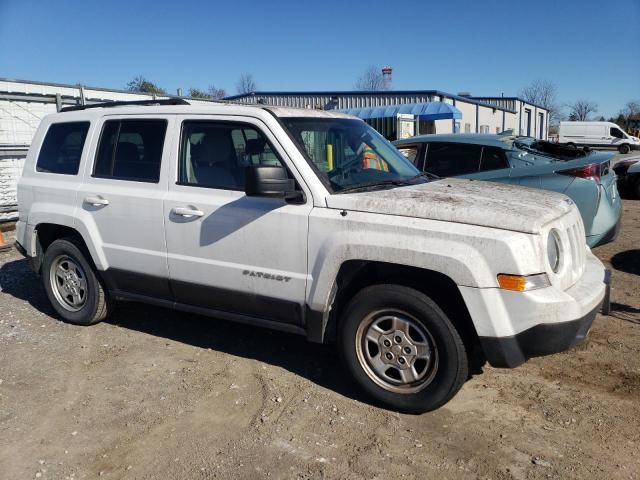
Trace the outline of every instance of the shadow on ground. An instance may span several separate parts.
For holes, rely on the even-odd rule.
[[[632,323],[640,325],[640,309],[629,305],[612,302],[611,307],[611,311],[610,315],[616,318]]]
[[[368,399],[353,387],[340,363],[336,349],[331,345],[318,345],[307,342],[303,337],[256,327],[135,303],[119,303],[107,323],[201,348],[207,348],[235,356],[253,359],[282,368],[347,397],[369,403]],[[26,260],[8,261],[0,267],[0,288],[2,292],[25,301],[44,314],[55,317],[55,312],[49,303],[40,280],[30,269]]]
[[[634,249],[616,253],[611,259],[612,266],[617,270],[631,274],[640,275],[640,249]]]

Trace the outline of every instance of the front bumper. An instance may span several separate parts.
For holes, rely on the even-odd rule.
[[[23,257],[28,258],[27,252],[26,251],[24,247],[17,241],[15,241],[14,244],[14,246],[16,249]]]
[[[523,363],[529,358],[564,351],[574,346],[583,340],[601,306],[608,302],[607,297],[609,277],[603,265],[589,250],[587,253],[585,269],[580,279],[571,287],[564,291],[554,287],[545,288],[522,293],[493,288],[482,288],[459,287],[475,326],[487,361],[494,367],[515,367]]]
[[[548,324],[539,324],[513,336],[507,337],[480,337],[481,344],[486,358],[490,365],[500,368],[513,368],[520,365],[530,358],[557,353],[567,350],[583,342],[600,308],[600,304],[591,311],[581,318],[567,322]]]

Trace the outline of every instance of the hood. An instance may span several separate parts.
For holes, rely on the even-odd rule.
[[[336,194],[327,197],[327,204],[329,208],[436,220],[482,226],[527,233],[538,233],[544,225],[564,215],[573,208],[573,202],[564,195],[548,191],[496,183],[450,178],[413,186],[399,187],[391,189],[356,193]]]

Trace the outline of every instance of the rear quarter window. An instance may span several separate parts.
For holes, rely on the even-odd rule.
[[[482,150],[481,162],[480,167],[480,171],[488,171],[507,168],[509,167],[509,165],[503,150],[497,147],[485,146]]]
[[[36,171],[46,173],[50,173],[70,175],[77,175],[79,169],[80,161],[90,123],[88,122],[69,122],[67,123],[58,123],[50,125],[43,142],[38,157],[36,165]]]
[[[396,147],[406,158],[419,168],[420,166],[418,160],[419,147],[415,145],[401,145]]]

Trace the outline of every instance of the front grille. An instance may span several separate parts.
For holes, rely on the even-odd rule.
[[[579,218],[578,220],[565,227],[564,232],[565,241],[570,251],[565,256],[565,261],[569,262],[565,271],[563,281],[565,289],[575,284],[582,275],[584,271],[586,256],[586,242],[584,229]]]

